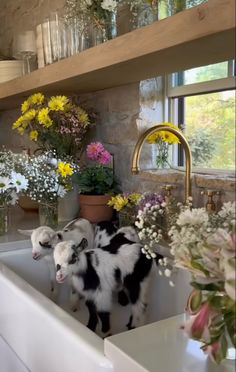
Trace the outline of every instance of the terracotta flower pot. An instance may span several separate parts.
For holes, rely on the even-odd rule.
[[[111,195],[87,195],[79,194],[79,205],[80,209],[79,216],[88,220],[92,223],[98,223],[98,222],[111,220],[113,213],[113,208],[106,205],[111,197],[109,196]]]

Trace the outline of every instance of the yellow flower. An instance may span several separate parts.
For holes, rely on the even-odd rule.
[[[38,133],[39,135],[38,131],[34,130],[35,131],[31,131],[29,137],[30,135],[30,139],[33,141],[37,141],[38,137]]]
[[[34,119],[35,118],[37,113],[35,109],[32,109],[30,110],[23,115],[23,119],[26,121],[30,121]]]
[[[155,132],[152,134],[148,136],[147,141],[150,144],[155,144],[159,142],[161,140],[169,144],[176,144],[180,143],[178,137],[170,132],[166,131],[158,131],[160,132]],[[173,128],[180,132],[180,130],[178,127],[171,123],[164,122],[160,124],[163,125],[168,126],[171,128]]]
[[[161,136],[161,132],[154,132],[154,133],[148,136],[147,138],[147,142],[150,144],[154,144],[158,142],[159,139],[160,141]]]
[[[23,114],[27,111],[29,110],[30,106],[30,104],[28,100],[27,100],[23,102],[21,106],[21,111]]]
[[[16,129],[20,127],[20,125],[21,127],[24,121],[24,117],[22,116],[18,118],[14,124],[13,122],[12,129]]]
[[[65,177],[73,175],[73,169],[69,163],[59,162],[58,167],[58,173],[63,177]]]
[[[108,203],[108,205],[113,207],[115,210],[120,211],[122,209],[126,206],[127,206],[129,202],[127,197],[125,197],[120,194],[119,194],[114,197],[112,197]]]
[[[23,127],[18,127],[17,130],[19,134],[23,135],[25,130]]]
[[[29,97],[30,102],[33,104],[34,104],[38,105],[43,104],[45,96],[44,98],[44,95],[41,93],[37,93],[33,94],[33,95]]]
[[[38,119],[39,123],[43,125],[44,127],[49,128],[53,123],[53,122],[49,116],[49,110],[48,108],[44,108],[40,110],[39,109],[38,115]]]
[[[69,103],[69,99],[65,96],[53,96],[48,103],[49,108],[53,111],[63,111],[65,110],[65,106]]]
[[[128,198],[129,198],[130,202],[135,205],[139,202],[142,196],[142,194],[138,193],[134,193],[130,194]]]

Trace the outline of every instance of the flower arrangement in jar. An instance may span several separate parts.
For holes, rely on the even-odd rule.
[[[167,131],[158,131],[160,132],[155,132],[152,134],[148,136],[147,141],[149,144],[155,144],[157,148],[156,163],[157,168],[163,169],[164,168],[169,168],[170,166],[168,158],[169,158],[169,146],[174,144],[178,144],[180,143],[178,137],[173,134]],[[176,126],[174,124],[170,123],[163,122],[161,125],[170,126],[168,127],[173,128],[179,131],[180,129]]]
[[[228,357],[235,358],[236,336],[235,309],[236,311],[236,292],[235,269],[236,262],[235,231],[236,226],[235,211],[236,206],[235,203],[230,202],[224,204],[221,210],[216,215],[209,215],[204,208],[193,208],[183,207],[175,223],[172,227],[169,232],[171,239],[171,253],[173,256],[173,267],[187,270],[192,276],[192,280],[191,284],[193,289],[187,304],[187,312],[192,316],[182,327],[191,338],[202,343],[201,349],[208,354],[213,361],[219,364],[224,359]],[[161,263],[165,267],[165,261]],[[168,276],[170,276],[170,270],[168,270]]]
[[[77,19],[83,23],[87,22],[92,24],[94,28],[101,32],[102,36],[102,42],[116,37],[116,20],[115,18],[118,0],[67,0],[65,6],[65,17],[68,22],[72,19]],[[87,31],[82,30],[83,33]]]
[[[0,153],[0,235],[4,234],[7,230],[8,226],[8,205],[15,205],[18,199],[19,194],[26,191],[28,187],[28,179],[21,173],[16,171],[15,160],[15,156],[12,151],[2,150]]]
[[[130,225],[135,223],[136,216],[137,212],[137,206],[139,202],[142,197],[142,193],[137,193],[133,192],[135,193],[128,193],[118,194],[112,197],[108,203],[109,206],[114,208],[118,213],[119,217],[119,226],[125,226]]]
[[[57,226],[57,209],[58,199],[64,197],[68,191],[70,191],[72,187],[72,177],[78,170],[78,166],[74,164],[58,159],[55,153],[51,152],[46,152],[38,156],[29,156],[23,155],[19,156],[22,172],[28,180],[28,187],[26,194],[31,199],[39,203],[39,208],[40,224],[42,225]]]
[[[71,99],[65,96],[54,96],[47,98],[41,93],[35,93],[22,103],[21,110],[22,114],[14,123],[12,128],[22,135],[27,134],[30,139],[37,144],[44,151],[56,151],[56,155],[60,158],[64,158],[66,156],[75,159],[79,159],[84,149],[84,139],[86,134],[92,123],[94,118],[93,114],[89,114],[81,107],[71,102]]]
[[[156,250],[157,248],[157,244],[163,239],[163,235],[165,224],[165,210],[166,204],[163,196],[157,193],[145,193],[141,199],[137,207],[138,211],[136,220],[135,225],[138,230],[138,235],[140,239],[144,246],[142,249],[142,253],[146,255],[147,259],[156,258],[157,254]]]

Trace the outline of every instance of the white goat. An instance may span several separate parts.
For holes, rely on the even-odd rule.
[[[32,247],[32,255],[34,260],[39,260],[43,257],[47,263],[49,268],[51,288],[51,298],[56,301],[58,294],[58,289],[56,284],[55,275],[56,277],[55,266],[53,256],[53,251],[57,243],[66,240],[73,240],[77,245],[84,239],[86,239],[88,248],[93,248],[94,240],[94,231],[93,227],[89,221],[85,219],[80,218],[74,220],[70,222],[60,231],[55,231],[51,228],[47,226],[41,226],[35,229],[31,230],[17,230],[22,234],[31,237]],[[74,293],[73,288],[70,295],[70,305],[74,311],[76,310],[77,294]]]
[[[99,317],[102,324],[102,331],[104,334],[110,331],[110,314],[112,307],[112,293],[118,291],[122,288],[126,291],[132,307],[131,316],[127,326],[130,329],[139,325],[143,322],[146,309],[146,297],[148,284],[153,261],[147,259],[141,252],[142,245],[138,242],[138,238],[135,230],[131,227],[126,227],[118,230],[116,234],[111,237],[109,244],[95,249],[83,250],[86,244],[85,240],[76,245],[74,241],[66,241],[58,243],[54,250],[54,259],[57,271],[56,280],[60,283],[64,282],[68,275],[72,275],[72,280],[73,286],[80,295],[84,297],[89,311],[89,316],[88,327],[95,332]]]

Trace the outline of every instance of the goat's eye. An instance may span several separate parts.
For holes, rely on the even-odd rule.
[[[39,243],[42,248],[47,248],[48,249],[52,248],[52,245],[48,242],[42,242],[44,243],[40,242]]]
[[[76,261],[77,257],[75,253],[73,253],[71,259],[68,263],[69,264],[74,264]]]

